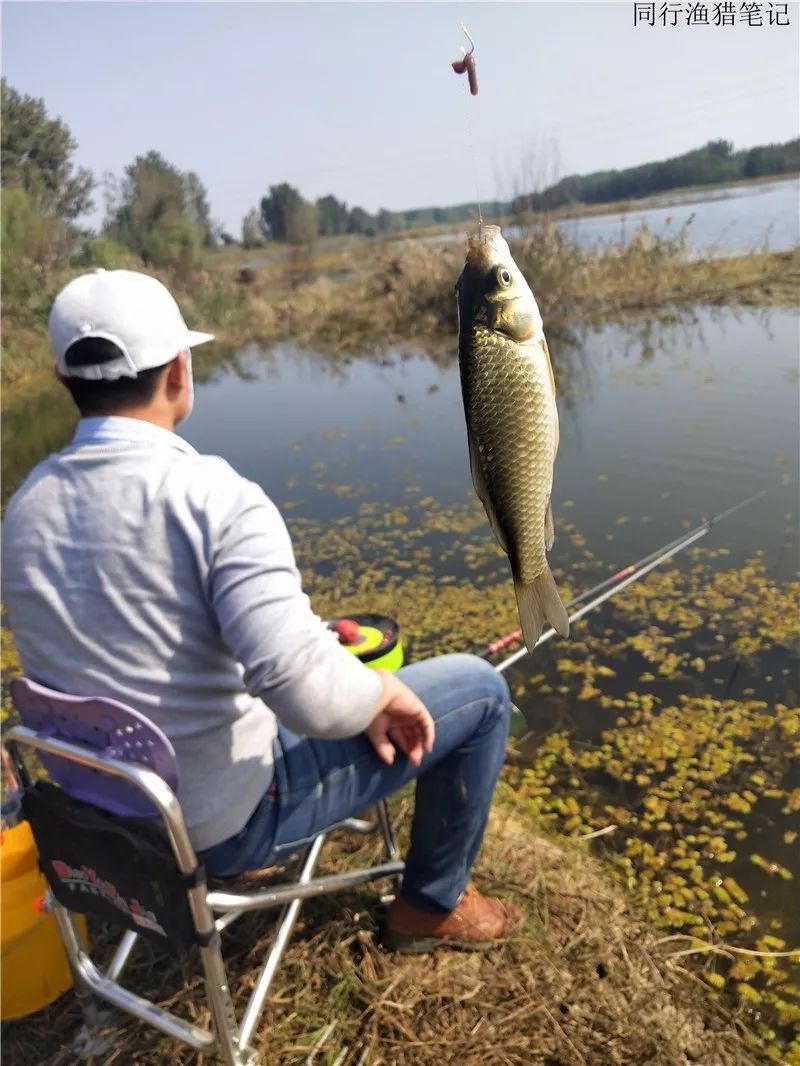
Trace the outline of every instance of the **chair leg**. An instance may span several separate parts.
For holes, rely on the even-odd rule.
[[[126,930],[118,946],[106,972],[106,977],[112,980],[117,981],[121,975],[129,959],[131,953],[138,940],[138,934],[130,930]]]
[[[205,978],[206,991],[212,1018],[213,1027],[217,1042],[217,1052],[225,1066],[254,1066],[255,1060],[253,1053],[243,1050],[240,1043],[239,1027],[235,1016],[225,968],[220,949],[220,934],[215,931],[209,944],[200,948],[201,959]]]
[[[83,1024],[75,1035],[72,1049],[82,1058],[92,1058],[97,1055],[103,1055],[113,1047],[113,1038],[101,1036],[101,1031],[108,1026],[113,1016],[113,1012],[104,1006],[85,981],[78,962],[81,945],[81,935],[72,914],[52,897],[48,894],[48,906],[55,919],[73,979],[73,990],[83,1018]]]
[[[377,818],[384,840],[388,860],[395,860],[398,856],[399,852],[391,823],[386,800],[382,800],[376,807],[376,812]]]
[[[247,1006],[242,1017],[241,1032],[241,1044],[243,1048],[248,1046],[259,1020],[263,1005],[300,911],[303,900],[296,899],[282,909],[278,924],[268,956],[259,975]],[[319,834],[313,841],[306,852],[298,883],[302,884],[311,881],[325,838],[325,834]]]

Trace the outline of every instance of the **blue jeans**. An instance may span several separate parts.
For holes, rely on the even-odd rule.
[[[242,832],[199,855],[209,874],[227,877],[281,860],[324,830],[382,800],[409,781],[417,779],[415,808],[401,894],[413,907],[432,912],[452,910],[465,889],[481,843],[496,782],[504,759],[510,714],[509,690],[505,681],[489,664],[474,656],[455,653],[403,667],[397,675],[419,696],[436,722],[434,749],[415,768],[399,750],[392,766],[383,763],[364,734],[341,740],[324,740],[298,736],[280,727],[274,746],[276,788],[261,801]]]

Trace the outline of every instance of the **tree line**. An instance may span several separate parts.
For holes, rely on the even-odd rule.
[[[306,201],[298,189],[286,183],[271,186],[257,208],[253,208],[244,218],[242,228],[242,242],[245,247],[255,247],[269,240],[278,240],[297,244],[308,243],[318,236],[357,234],[369,237],[384,235],[435,225],[457,223],[471,218],[475,208],[474,204],[393,211],[383,208],[372,214],[359,206],[348,207],[347,203],[330,194],[313,201]],[[487,214],[505,213],[510,205],[497,201],[484,205]]]
[[[475,204],[370,213],[329,194],[311,202],[289,183],[272,184],[258,205],[243,218],[240,242],[212,219],[207,190],[195,171],[182,171],[154,150],[134,158],[119,179],[105,179],[105,217],[98,234],[80,227],[78,219],[93,208],[98,182],[89,171],[74,164],[75,140],[62,119],[49,117],[43,100],[18,93],[2,79],[2,128],[0,138],[3,195],[2,204],[3,279],[7,295],[36,293],[36,278],[29,266],[41,269],[68,261],[104,266],[117,265],[126,253],[156,267],[169,267],[187,277],[199,263],[202,248],[237,242],[251,248],[273,240],[308,246],[319,236],[357,234],[369,237],[436,225],[455,225],[471,219]],[[497,217],[526,210],[546,210],[577,202],[597,203],[637,197],[678,187],[800,171],[800,139],[767,145],[736,152],[729,141],[718,140],[674,158],[630,168],[569,176],[542,190],[483,205],[486,214]]]
[[[800,171],[800,138],[780,144],[769,144],[735,152],[731,142],[722,139],[710,141],[702,147],[665,160],[618,170],[597,171],[586,175],[570,175],[542,190],[525,194],[515,199],[512,206],[515,211],[525,210],[544,211],[575,203],[605,203],[638,198],[686,186],[716,184],[737,179],[773,176]]]

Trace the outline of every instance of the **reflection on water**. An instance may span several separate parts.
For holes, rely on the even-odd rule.
[[[554,510],[577,524],[596,552],[605,545],[609,564],[640,556],[680,532],[681,523],[712,514],[763,487],[775,488],[761,505],[739,513],[714,535],[742,556],[760,547],[777,576],[790,576],[795,560],[786,540],[787,513],[795,514],[798,452],[798,315],[795,311],[736,312],[707,310],[682,313],[671,326],[652,320],[548,335],[560,394],[561,443],[555,473]],[[269,351],[242,348],[198,385],[194,414],[180,431],[197,449],[222,455],[246,476],[260,483],[278,503],[290,500],[297,511],[318,518],[348,514],[348,499],[324,488],[344,480],[364,484],[373,499],[389,503],[402,499],[404,486],[413,483],[445,505],[472,498],[456,355],[398,351],[360,358],[333,358],[283,345]],[[4,416],[3,470],[6,499],[37,460],[69,440],[76,417],[62,387],[50,383]],[[632,521],[615,525],[622,514]]]
[[[798,440],[797,313],[789,311],[733,313],[703,310],[670,326],[651,322],[601,328],[587,335],[552,337],[551,347],[558,383],[562,435],[553,491],[556,513],[568,513],[595,549],[608,544],[609,563],[638,556],[680,531],[682,522],[715,513],[764,486],[775,488],[762,503],[733,517],[715,536],[742,556],[760,547],[777,575],[788,576],[793,568],[792,551],[785,544],[788,512],[796,510]],[[195,413],[182,432],[200,450],[219,452],[280,502],[291,498],[301,511],[319,517],[347,512],[347,500],[315,487],[311,464],[325,464],[327,481],[357,481],[369,486],[370,498],[396,503],[410,481],[445,504],[468,498],[471,492],[456,358],[443,367],[419,352],[332,364],[323,357],[283,346],[268,353],[239,352],[236,373],[222,366],[199,391]],[[621,514],[632,521],[615,526]]]
[[[667,325],[649,321],[550,338],[560,397],[561,441],[555,476],[554,503],[558,534],[551,562],[577,591],[681,534],[684,529],[765,487],[771,491],[761,502],[726,519],[703,543],[725,560],[708,566],[740,567],[760,551],[770,581],[796,577],[798,510],[798,313],[787,311],[733,313],[701,310]],[[434,361],[422,353],[401,353],[334,364],[311,352],[282,347],[269,352],[241,351],[235,369],[221,367],[198,393],[196,410],[184,433],[198,449],[220,452],[247,476],[260,483],[284,510],[303,566],[323,578],[340,576],[345,596],[360,573],[393,573],[402,583],[422,561],[441,591],[462,580],[510,587],[506,561],[492,556],[482,570],[469,562],[492,539],[484,520],[457,530],[425,527],[426,499],[455,508],[473,503],[456,357]],[[703,672],[654,677],[647,689],[667,707],[687,695],[797,703],[797,658],[776,646],[755,661],[718,654],[720,635],[701,626],[670,646],[702,657]],[[539,739],[551,729],[566,729],[578,743],[595,743],[620,715],[618,710],[601,711],[596,701],[581,702],[563,684],[563,649],[555,642],[509,672],[515,698]],[[766,892],[762,872],[749,861],[749,852],[762,852],[800,876],[797,851],[783,841],[788,819],[774,816],[767,801],[743,822],[749,839],[727,870],[744,887],[762,921],[781,919],[786,937],[800,934],[792,906],[796,881],[775,881]],[[615,676],[604,682],[604,692],[624,707],[627,692],[641,690],[642,657],[618,644],[612,658]],[[613,606],[594,617],[595,634],[612,643],[647,629],[648,622],[612,619]],[[321,521],[339,547],[326,553],[312,520]],[[373,522],[365,541],[348,542],[347,527]],[[786,775],[785,788],[798,788],[800,766]],[[487,611],[486,640],[501,636]],[[609,801],[626,806],[626,794],[609,789]],[[691,568],[690,558],[681,556],[678,567]],[[435,617],[429,602],[417,608]]]

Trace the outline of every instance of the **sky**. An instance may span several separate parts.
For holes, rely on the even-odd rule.
[[[74,159],[101,179],[105,173],[119,176],[135,156],[155,148],[182,170],[195,170],[208,189],[213,216],[238,237],[243,216],[275,184],[288,180],[310,199],[330,193],[370,211],[504,199],[572,173],[623,167],[680,153],[719,137],[733,141],[737,148],[797,137],[800,123],[800,3],[788,3],[789,26],[749,26],[738,18],[734,26],[686,26],[683,12],[678,27],[634,25],[632,2],[425,3],[51,2],[4,0],[2,7],[2,72],[16,90],[44,99],[49,114],[61,116],[79,144]],[[459,22],[465,22],[475,41],[480,94],[474,98],[449,65],[465,42]],[[102,220],[103,190],[97,189],[95,211],[84,221],[95,226]],[[767,24],[769,10],[781,4],[757,4]]]

